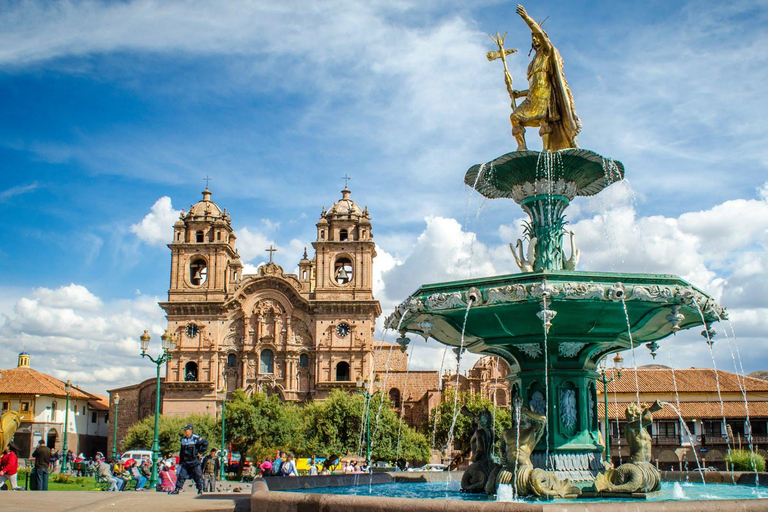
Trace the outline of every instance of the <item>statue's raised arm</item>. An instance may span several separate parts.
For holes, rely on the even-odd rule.
[[[530,17],[525,9],[522,5],[518,4],[515,12],[524,20],[534,34],[538,36],[542,42],[542,50],[547,52],[551,50],[551,43],[548,37],[539,24],[534,19]]]

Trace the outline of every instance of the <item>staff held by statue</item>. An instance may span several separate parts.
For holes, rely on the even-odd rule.
[[[517,52],[517,49],[505,49],[504,44],[507,34],[506,32],[502,37],[497,31],[495,38],[492,34],[488,36],[498,45],[499,51],[488,51],[486,55],[489,62],[499,59],[502,61],[507,89],[512,100],[512,105],[513,109],[516,108],[516,104],[512,86],[513,80],[508,68],[506,60],[506,56]]]

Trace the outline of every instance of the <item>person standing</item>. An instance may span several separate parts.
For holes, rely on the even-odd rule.
[[[1,491],[6,481],[9,482],[9,490],[19,490],[17,483],[18,457],[17,454],[19,449],[12,443],[9,443],[0,459],[0,489]]]
[[[203,461],[202,465],[204,482],[204,492],[215,492],[215,485],[219,473],[220,463],[216,449],[212,449]]]
[[[309,475],[312,476],[317,476],[318,474],[318,469],[316,459],[313,455],[309,464]]]
[[[285,461],[282,465],[281,472],[283,476],[299,476],[293,454],[292,453],[288,453]]]
[[[52,454],[50,449],[45,445],[45,441],[41,439],[39,442],[38,447],[33,452],[32,456],[35,460],[34,472],[35,476],[35,490],[42,491],[48,491],[48,477]]]
[[[201,467],[201,462],[202,454],[208,450],[209,442],[197,434],[193,434],[193,425],[187,424],[184,428],[184,432],[179,453],[179,466],[178,477],[175,489],[168,494],[178,494],[182,488],[185,481],[191,477],[195,482],[198,494],[203,494],[203,481]]]

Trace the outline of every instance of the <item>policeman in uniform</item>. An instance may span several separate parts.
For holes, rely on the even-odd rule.
[[[201,466],[201,462],[202,454],[207,453],[209,442],[197,434],[193,434],[193,425],[187,424],[184,428],[184,435],[181,440],[181,446],[179,456],[180,460],[176,486],[174,490],[169,492],[169,494],[178,494],[182,488],[186,480],[191,477],[194,481],[199,494],[203,494],[203,480]]]

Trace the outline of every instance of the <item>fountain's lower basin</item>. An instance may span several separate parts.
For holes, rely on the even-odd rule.
[[[624,503],[628,509],[643,511],[659,510],[670,511],[709,510],[720,512],[768,510],[768,474],[762,473],[757,476],[761,486],[755,486],[755,473],[704,473],[707,482],[706,486],[701,483],[701,476],[697,473],[663,472],[664,482],[661,492],[647,495],[645,499],[583,498],[572,500],[501,502],[479,495],[464,494],[459,492],[460,473],[402,473],[265,479],[254,481],[250,510],[255,511],[352,510],[359,512],[390,510],[406,510],[410,512],[497,510],[502,511],[524,510],[563,511],[584,510],[613,512]],[[294,492],[270,492],[277,490]]]

